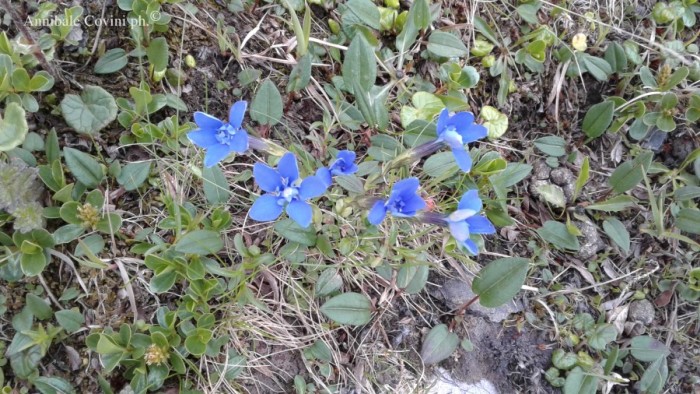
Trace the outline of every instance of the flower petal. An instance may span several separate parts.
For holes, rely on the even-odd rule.
[[[239,129],[232,138],[230,142],[230,150],[239,153],[243,153],[247,151],[249,146],[248,139],[248,135],[246,131],[242,129]]]
[[[294,181],[299,178],[299,175],[296,157],[292,152],[287,152],[279,161],[277,167],[278,172],[283,178],[287,179],[290,185]]]
[[[419,195],[413,194],[404,199],[403,214],[409,216],[414,216],[417,211],[425,208],[427,204]]]
[[[332,183],[332,175],[329,169],[325,167],[320,167],[316,172],[316,177],[321,178],[326,186],[327,187],[329,187]]]
[[[399,181],[395,183],[392,188],[391,196],[400,196],[414,194],[417,190],[419,186],[419,182],[417,178],[413,177]]]
[[[356,157],[356,153],[352,151],[348,150],[341,150],[343,151],[339,151],[337,155],[337,159],[342,160],[347,164],[352,163],[355,161]]]
[[[447,127],[447,123],[450,119],[449,112],[447,108],[444,108],[439,115],[437,122],[436,129],[438,136],[438,138],[440,138],[441,132]]]
[[[280,198],[271,194],[265,194],[256,199],[249,211],[250,218],[257,221],[272,221],[277,219],[283,211],[283,206],[278,203]]]
[[[453,126],[461,135],[464,130],[465,131],[471,127],[474,121],[474,115],[470,112],[465,111],[463,112],[459,112],[449,118],[445,124],[446,128],[447,127]]]
[[[469,226],[470,231],[475,234],[493,234],[497,231],[491,222],[490,222],[488,218],[482,215],[476,215],[466,219],[466,221]]]
[[[470,253],[474,255],[478,255],[479,250],[477,245],[470,239],[466,239],[462,244],[462,246],[466,248]]]
[[[219,143],[216,138],[216,131],[211,129],[197,129],[187,133],[188,139],[194,144],[200,147],[205,148]]]
[[[383,221],[386,216],[387,211],[385,205],[385,200],[380,200],[375,202],[368,215],[368,221],[373,225],[378,225]]]
[[[464,221],[459,221],[457,222],[449,222],[449,229],[451,234],[458,242],[462,243],[469,238],[470,234],[470,229],[468,224]]]
[[[205,155],[204,162],[204,166],[208,168],[213,166],[218,163],[229,155],[230,151],[229,146],[220,144],[216,144],[208,147]]]
[[[463,143],[468,143],[473,142],[486,137],[488,134],[486,127],[478,124],[472,124],[471,127],[464,130],[458,130],[458,131],[462,137]]]
[[[474,189],[466,191],[460,201],[458,205],[459,210],[467,209],[472,210],[476,212],[480,212],[483,207],[482,200],[479,198],[478,191],[479,190]]]
[[[286,211],[290,218],[292,219],[303,228],[307,228],[311,224],[313,212],[312,207],[307,203],[300,200],[296,200],[287,205]]]
[[[469,153],[464,149],[454,149],[453,147],[452,151],[455,159],[460,169],[465,172],[470,172],[472,164],[472,159]]]
[[[281,175],[274,169],[262,163],[255,163],[253,170],[253,175],[255,180],[263,191],[268,192],[268,193],[273,192],[280,191],[283,187]]]
[[[203,112],[195,112],[194,117],[195,122],[200,129],[206,129],[215,130],[219,128],[223,125],[222,121],[210,115]]]
[[[229,124],[237,128],[241,127],[242,122],[247,108],[247,101],[238,101],[231,106],[229,113]]]
[[[313,176],[309,176],[303,180],[299,188],[299,198],[302,200],[307,200],[313,198],[319,197],[325,192],[328,187],[326,183],[321,177]]]

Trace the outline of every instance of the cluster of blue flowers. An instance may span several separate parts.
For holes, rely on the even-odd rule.
[[[302,179],[299,173],[296,156],[290,152],[285,153],[278,162],[277,169],[262,163],[255,163],[253,171],[254,179],[264,194],[255,200],[249,212],[250,218],[257,221],[275,221],[285,210],[289,217],[302,227],[307,228],[312,222],[313,210],[308,201],[322,196],[331,185],[335,176],[350,175],[358,171],[355,151],[343,150],[338,153],[334,161],[327,167],[320,167],[314,175]],[[206,149],[204,165],[209,168],[233,153],[244,153],[250,148],[267,146],[264,142],[249,136],[242,124],[248,102],[238,101],[230,108],[228,123],[202,112],[196,112],[193,119],[199,128],[188,133],[188,137],[195,145]],[[460,169],[465,172],[471,171],[472,161],[466,144],[487,136],[486,127],[474,123],[474,115],[468,112],[460,112],[451,116],[445,108],[440,114],[437,121],[437,139],[414,149],[414,158],[433,152],[445,145],[450,148]],[[478,254],[478,247],[471,239],[471,234],[494,234],[495,229],[492,223],[482,214],[483,204],[476,190],[469,190],[462,197],[454,213],[433,217],[432,221],[448,227],[452,235],[461,247],[473,254]],[[402,218],[420,218],[420,214],[428,205],[419,193],[419,179],[412,177],[395,182],[387,199],[375,199],[368,214],[368,222],[378,226],[388,214]]]

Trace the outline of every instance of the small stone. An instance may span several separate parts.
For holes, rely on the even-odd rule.
[[[540,160],[533,164],[533,178],[540,180],[546,180],[550,178],[551,169],[544,160]]]
[[[557,185],[562,186],[573,185],[576,178],[569,168],[561,167],[555,169],[551,171],[550,178],[553,183]]]
[[[632,302],[629,309],[628,316],[628,322],[638,322],[642,323],[646,325],[651,324],[653,320],[655,315],[655,308],[651,302],[645,299],[646,300],[641,300]]]
[[[597,252],[603,249],[605,245],[599,234],[597,226],[589,220],[575,222],[583,236],[583,241],[580,248],[578,256],[583,260],[589,259],[595,256]]]

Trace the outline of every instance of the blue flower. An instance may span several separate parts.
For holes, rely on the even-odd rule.
[[[288,216],[302,227],[306,228],[311,224],[312,216],[312,207],[305,201],[320,196],[326,191],[327,187],[323,180],[317,176],[311,176],[301,180],[299,176],[296,157],[288,152],[280,160],[276,170],[262,163],[255,163],[253,171],[253,175],[260,188],[266,192],[255,201],[249,212],[250,217],[257,221],[272,221],[277,219],[285,208]]]
[[[477,190],[469,190],[462,197],[458,205],[458,209],[446,218],[452,236],[464,247],[471,253],[475,255],[478,254],[478,247],[470,238],[470,234],[492,234],[496,231],[492,223],[485,216],[476,214],[482,210],[483,206],[481,199],[479,198]]]
[[[399,181],[393,185],[389,198],[380,200],[375,203],[369,212],[368,219],[371,224],[377,225],[383,221],[389,211],[393,216],[402,217],[414,217],[418,211],[426,207],[426,203],[417,193],[419,186],[419,182],[417,178],[413,177]]]
[[[465,144],[478,140],[487,136],[487,130],[484,126],[474,123],[474,117],[472,113],[468,112],[460,112],[450,117],[448,109],[443,109],[439,116],[436,129],[438,137],[436,142],[442,142],[450,146],[456,161],[460,169],[465,172],[469,172],[472,165],[472,160],[467,148],[465,148]]]
[[[350,175],[358,171],[358,166],[354,163],[356,158],[355,152],[347,150],[345,150],[338,152],[336,159],[328,168],[322,167],[317,170],[316,175],[322,178],[325,183],[329,186],[331,185],[333,176],[344,175]]]
[[[192,131],[187,134],[188,137],[194,144],[207,150],[204,160],[204,166],[208,168],[213,166],[228,156],[232,152],[242,153],[246,151],[249,145],[247,132],[242,127],[242,122],[247,106],[247,101],[238,101],[231,106],[229,116],[229,122],[226,123],[212,116],[202,112],[195,112],[194,119],[198,129]]]

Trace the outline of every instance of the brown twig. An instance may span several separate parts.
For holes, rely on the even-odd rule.
[[[27,27],[21,17],[18,13],[17,10],[12,7],[9,0],[0,0],[0,4],[9,14],[16,27],[25,39],[27,43],[32,49],[33,54],[44,70],[51,74],[56,83],[62,84],[64,80],[60,73],[49,63],[41,49],[34,38],[31,32]]]

